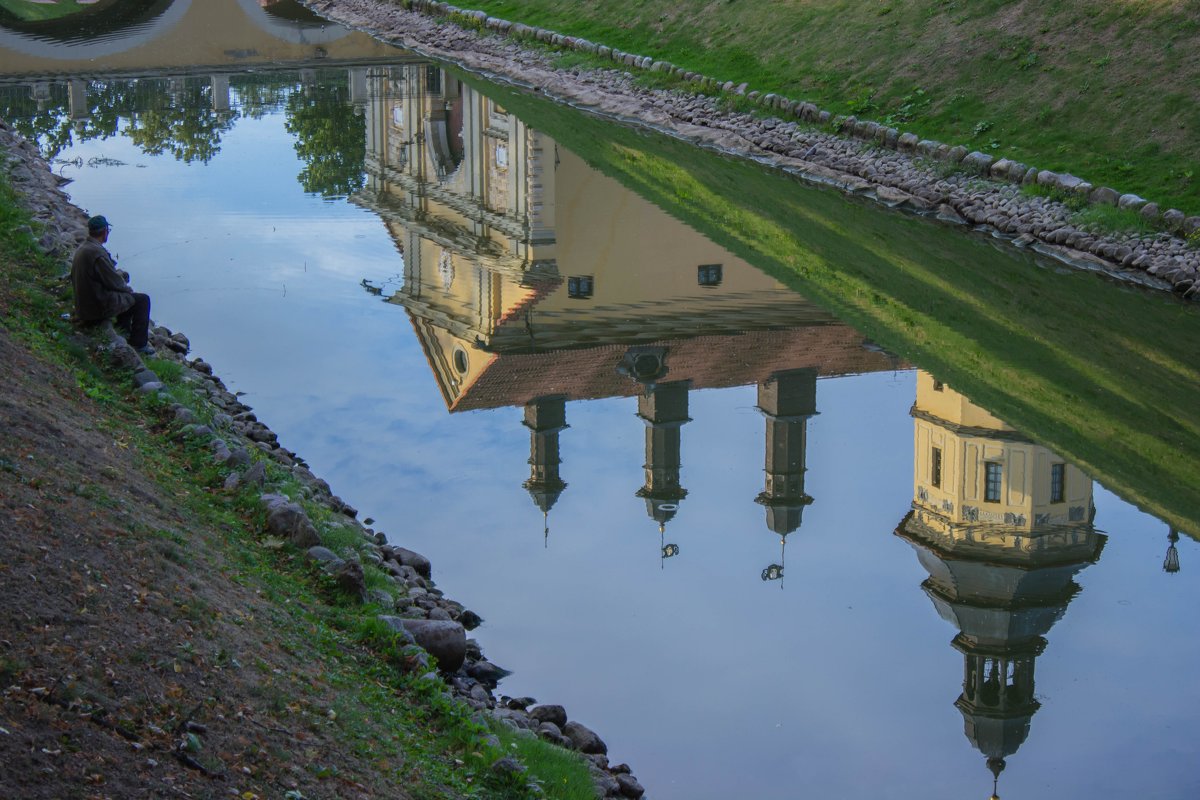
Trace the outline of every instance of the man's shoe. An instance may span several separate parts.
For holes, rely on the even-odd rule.
[[[155,355],[156,352],[152,346],[146,343],[145,345],[135,348],[136,352],[137,352],[143,356],[151,357]]]

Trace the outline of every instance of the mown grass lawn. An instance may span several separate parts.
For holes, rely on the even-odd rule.
[[[782,0],[770,3],[738,1],[712,3],[695,0],[610,0],[604,3],[581,3],[576,0],[463,0],[461,6],[579,36],[620,49],[661,58],[702,74],[813,102],[832,111],[880,121],[920,135],[1016,159],[1046,169],[1064,171],[1200,215],[1200,57],[1200,2],[1156,0],[970,0]]]
[[[31,2],[31,0],[0,0],[0,8],[27,22],[36,22],[63,18],[82,11],[96,10],[96,0],[90,3],[83,3],[76,0],[49,0],[45,2]]]

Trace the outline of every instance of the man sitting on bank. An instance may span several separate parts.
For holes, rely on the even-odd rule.
[[[126,332],[130,345],[142,355],[153,355],[154,351],[148,343],[148,332],[150,316],[150,299],[148,295],[134,292],[127,282],[128,274],[117,270],[115,261],[103,245],[107,242],[111,227],[105,216],[93,216],[87,222],[89,238],[79,246],[73,258],[72,271],[76,320],[82,323],[97,323],[112,318],[116,327]]]

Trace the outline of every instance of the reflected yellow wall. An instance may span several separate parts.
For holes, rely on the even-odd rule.
[[[482,332],[522,309],[530,297],[526,272],[536,267],[562,282],[538,298],[538,315],[562,325],[583,324],[615,315],[624,320],[670,315],[703,319],[716,308],[750,318],[764,307],[808,304],[778,283],[605,176],[543,134],[529,128],[489,99],[430,65],[413,65],[373,75],[367,113],[369,188],[377,197],[361,199],[387,219],[403,217],[406,235],[398,239],[406,258],[406,292]],[[721,264],[720,286],[700,286],[698,266]],[[588,297],[571,296],[570,278],[590,276],[593,289]],[[461,147],[461,161],[454,164],[454,146]],[[480,271],[496,273],[497,283]],[[492,325],[478,316],[490,313]]]
[[[299,35],[291,42],[271,33],[272,27],[286,25],[285,21],[269,17],[257,4],[236,0],[192,0],[181,17],[158,35],[142,37],[135,31],[130,31],[127,48],[120,39],[110,48],[117,51],[103,56],[102,64],[89,57],[72,57],[70,49],[62,48],[59,55],[42,56],[24,53],[6,53],[0,61],[0,75],[30,74],[131,72],[136,73],[220,66],[235,68],[251,65],[309,61],[315,58],[339,60],[397,58],[400,52],[360,32],[348,32],[345,36],[317,35],[315,26],[311,42],[306,42]]]
[[[934,513],[924,516],[929,524],[974,523],[1003,524],[1025,532],[1042,525],[1089,524],[1092,506],[1092,482],[1084,473],[1048,449],[1024,439],[1012,429],[947,386],[940,385],[928,373],[920,371],[917,380],[917,399],[914,408],[914,508]],[[998,500],[990,501],[985,496],[985,463],[1000,464],[1000,491]],[[1060,502],[1051,502],[1052,469],[1055,464],[1063,465],[1064,495]],[[941,474],[938,482],[935,468],[936,452],[941,451]]]

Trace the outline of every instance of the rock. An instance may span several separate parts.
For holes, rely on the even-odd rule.
[[[1137,210],[1146,205],[1147,201],[1136,194],[1129,193],[1120,196],[1117,203],[1118,207],[1122,209],[1128,209]]]
[[[1200,229],[1200,216],[1193,216],[1185,219],[1182,228],[1183,235],[1191,237],[1196,234]]]
[[[266,481],[266,470],[264,462],[260,461],[251,465],[241,476],[240,480],[243,485],[252,486],[263,486]],[[227,463],[232,457],[232,452],[226,460]]]
[[[435,607],[429,610],[428,618],[432,620],[451,620],[452,618],[451,614],[445,609],[441,607]]]
[[[174,420],[184,425],[196,423],[197,417],[191,409],[179,405],[174,412]]]
[[[1073,193],[1086,194],[1091,191],[1092,185],[1074,175],[1068,174],[1057,174],[1051,185],[1064,191]]]
[[[464,610],[459,616],[458,621],[463,625],[466,630],[475,630],[484,620],[476,612],[469,610]]]
[[[916,149],[919,139],[914,133],[904,133],[899,136],[897,141],[898,149],[903,152],[912,152]]]
[[[529,710],[529,716],[540,723],[547,722],[553,723],[560,728],[567,724],[568,718],[564,707],[560,705],[549,704],[535,706]]]
[[[1116,206],[1119,198],[1118,192],[1110,188],[1101,186],[1093,190],[1089,196],[1090,203],[1099,204],[1112,206]]]
[[[166,343],[167,348],[179,354],[187,354],[190,349],[190,342],[184,334],[176,332],[169,336]]]
[[[161,383],[158,376],[152,371],[148,369],[143,369],[136,372],[133,377],[134,385],[140,388],[150,383]]]
[[[995,161],[994,157],[979,151],[974,151],[962,157],[961,162],[962,166],[969,171],[986,176]]]
[[[555,724],[546,722],[539,725],[537,729],[538,735],[542,738],[564,748],[570,748],[571,744],[570,740],[562,734],[561,730]]]
[[[225,463],[229,466],[235,468],[241,468],[249,465],[252,460],[248,451],[244,448],[239,447],[231,450],[229,455]]]
[[[1001,158],[990,165],[989,170],[990,177],[1000,180],[1008,180],[1009,172],[1013,164],[1009,159]]]
[[[365,577],[363,567],[358,561],[350,560],[344,562],[333,570],[331,574],[339,588],[344,592],[361,603],[366,601]]]
[[[466,643],[465,630],[461,624],[451,621],[420,619],[402,619],[401,623],[419,645],[436,658],[440,669],[450,673],[457,671],[463,665],[466,655]]]
[[[936,219],[945,222],[953,224],[966,224],[966,220],[951,206],[947,204],[941,204],[937,210]]]
[[[492,772],[509,778],[522,775],[527,769],[514,758],[510,756],[504,756],[492,763],[490,768]]]
[[[638,781],[629,774],[621,773],[615,776],[615,779],[618,784],[621,795],[636,800],[644,795],[645,791]]]
[[[431,578],[431,564],[428,558],[420,554],[402,547],[393,547],[392,551],[394,559],[403,565],[413,568],[417,573],[426,578]]]
[[[952,164],[961,162],[969,155],[966,147],[959,145],[949,148],[944,154],[942,160]]]
[[[297,547],[306,549],[321,543],[318,532],[301,506],[295,503],[287,501],[268,506],[267,529],[271,535],[286,539]]]
[[[1177,209],[1170,209],[1162,214],[1162,221],[1168,230],[1175,232],[1182,230],[1184,222],[1186,218],[1184,214]]]
[[[536,703],[536,699],[528,696],[521,696],[523,697],[508,698],[505,704],[507,708],[524,711],[529,706]]]
[[[522,711],[513,709],[503,708],[497,708],[492,711],[492,716],[499,720],[508,722],[514,729],[531,730],[536,730],[538,724]]]
[[[465,671],[470,677],[494,689],[502,679],[513,673],[509,670],[484,660],[475,662],[467,666]]]
[[[620,787],[616,779],[601,768],[597,767],[590,770],[593,781],[601,797],[614,797],[619,795]]]
[[[318,545],[309,548],[306,552],[307,558],[318,563],[333,563],[343,561],[333,551],[323,546]]]
[[[380,588],[367,589],[367,601],[383,608],[394,608],[395,604],[394,598],[387,590]]]
[[[226,478],[223,485],[224,490],[231,492],[237,490],[240,484],[240,479],[238,473],[230,473]]]
[[[891,187],[881,185],[876,188],[875,192],[878,199],[885,205],[889,207],[897,207],[912,199],[912,195],[904,191]]]
[[[401,617],[389,615],[378,615],[377,619],[387,625],[392,631],[396,633],[405,644],[412,645],[417,644],[416,640],[412,634],[404,624],[405,620]]]
[[[1143,206],[1139,212],[1142,218],[1148,222],[1154,222],[1158,220],[1161,215],[1159,204],[1150,202]]]

